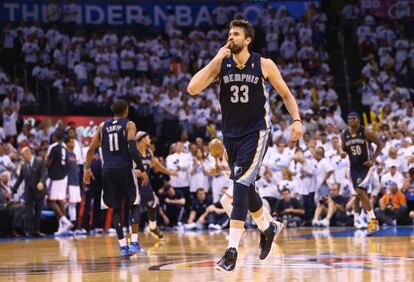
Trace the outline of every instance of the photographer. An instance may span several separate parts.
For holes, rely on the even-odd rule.
[[[312,225],[315,226],[329,227],[332,222],[332,225],[336,225],[340,222],[346,225],[347,219],[345,212],[345,207],[348,200],[339,194],[340,186],[337,182],[331,186],[329,196],[327,197],[324,196],[320,198],[319,202],[315,211],[314,217],[312,221]],[[323,215],[326,217],[320,221],[319,219]]]
[[[389,184],[390,189],[390,193],[385,195],[381,198],[379,203],[380,207],[376,208],[375,213],[377,217],[380,222],[387,225],[391,225],[396,226],[398,221],[403,220],[406,215],[407,207],[407,200],[404,194],[400,192],[398,188],[397,183],[391,181]]]
[[[303,218],[305,212],[303,208],[298,199],[291,197],[290,191],[287,187],[281,190],[282,198],[277,204],[276,211],[279,221],[283,220],[285,226],[290,227],[297,227],[302,224]]]

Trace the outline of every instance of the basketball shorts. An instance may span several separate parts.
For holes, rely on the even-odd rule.
[[[370,167],[370,168],[363,165],[351,165],[350,172],[352,183],[354,189],[359,188],[361,188],[367,190],[370,186],[373,175],[375,168],[375,166]]]
[[[72,185],[68,185],[68,193],[69,203],[80,203],[81,201],[81,193],[80,186]]]
[[[229,166],[231,170],[230,179],[246,186],[249,186],[256,181],[258,173],[262,163],[265,154],[268,147],[270,138],[269,139],[270,129],[255,131],[241,137],[224,137],[224,143],[229,159]]]
[[[144,186],[140,186],[139,190],[140,198],[140,203],[143,208],[145,207],[149,208],[147,207],[153,208],[157,206],[157,205],[152,187],[149,183],[148,185]]]
[[[58,180],[53,180],[49,178],[46,180],[46,184],[48,188],[49,192],[49,200],[66,200],[67,190],[67,184],[68,180],[67,175],[65,178]]]
[[[105,206],[109,208],[120,209],[124,200],[126,205],[130,206],[138,202],[139,198],[137,191],[136,185],[134,183],[135,175],[133,174],[133,170],[123,169],[105,169],[102,171],[103,187],[103,202]]]

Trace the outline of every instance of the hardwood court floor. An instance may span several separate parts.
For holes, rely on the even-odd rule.
[[[56,281],[60,282],[73,281],[156,281],[202,282],[207,281],[323,281],[414,281],[414,227],[399,227],[380,230],[379,236],[366,238],[363,233],[343,228],[285,230],[275,246],[270,257],[264,262],[258,260],[258,232],[249,231],[241,244],[237,269],[234,273],[226,274],[214,270],[215,262],[222,256],[227,244],[224,233],[199,232],[189,233],[166,233],[166,240],[160,243],[146,234],[140,234],[143,247],[147,250],[148,255],[142,255],[120,260],[116,237],[105,236],[91,236],[83,238],[68,237],[56,239],[24,240],[0,242],[0,281]]]

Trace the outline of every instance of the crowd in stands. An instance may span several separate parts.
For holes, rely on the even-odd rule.
[[[82,171],[84,145],[76,135],[76,125],[50,122],[22,123],[18,113],[23,105],[32,105],[44,101],[43,92],[35,92],[40,87],[51,88],[52,99],[57,105],[64,101],[83,108],[108,107],[114,99],[127,99],[139,129],[148,131],[156,142],[155,153],[168,168],[179,174],[170,178],[156,171],[151,174],[151,182],[159,200],[159,223],[164,227],[184,229],[203,228],[221,229],[227,225],[227,218],[219,202],[220,197],[231,185],[227,177],[228,168],[223,160],[210,157],[206,143],[213,137],[221,138],[220,127],[221,116],[215,83],[196,97],[190,97],[186,92],[186,86],[193,73],[206,64],[226,41],[227,31],[225,25],[230,19],[241,16],[243,12],[219,6],[214,13],[217,25],[206,32],[201,27],[186,33],[175,26],[174,14],[170,14],[164,31],[156,35],[141,36],[129,31],[119,31],[109,28],[104,32],[82,33],[67,34],[59,25],[44,26],[37,23],[10,23],[3,28],[3,69],[0,73],[0,95],[3,99],[2,106],[3,125],[0,131],[0,152],[1,174],[0,181],[2,208],[9,216],[7,233],[14,235],[23,228],[24,192],[23,183],[14,195],[11,189],[21,171],[23,148],[28,146],[37,156],[46,161],[49,144],[53,143],[53,134],[59,132],[77,138],[76,153],[77,163]],[[303,18],[295,20],[284,7],[264,9],[256,29],[265,32],[264,43],[253,46],[254,50],[275,60],[282,74],[298,102],[306,131],[298,150],[295,143],[289,143],[289,119],[277,93],[270,88],[272,120],[272,144],[267,153],[256,186],[267,207],[275,218],[286,222],[289,227],[308,225],[323,226],[353,224],[353,189],[349,184],[349,161],[341,154],[339,134],[346,126],[334,87],[334,77],[328,64],[329,54],[325,48],[327,16],[318,6],[310,5]],[[359,28],[362,55],[373,31],[386,35],[375,39],[374,55],[367,53],[367,65],[361,70],[366,80],[361,89],[364,99],[379,118],[372,125],[386,145],[377,162],[376,172],[370,193],[381,222],[389,225],[410,223],[410,216],[414,219],[414,129],[413,104],[409,89],[400,85],[406,85],[413,63],[413,43],[404,38],[404,34],[394,31],[395,38],[390,41],[387,26],[377,29],[368,23],[368,29]],[[77,208],[78,214],[69,216],[79,230],[108,230],[111,213],[100,209],[100,195],[102,180],[97,177],[90,186],[82,186],[82,209]],[[98,170],[93,174],[100,175],[100,156],[97,152],[92,169]],[[164,154],[164,147],[169,147],[169,154]],[[400,67],[391,70],[388,65]]]

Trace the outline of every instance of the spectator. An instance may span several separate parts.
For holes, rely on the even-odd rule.
[[[302,222],[302,218],[305,212],[302,206],[299,201],[295,198],[291,197],[290,189],[284,188],[281,192],[282,198],[277,204],[276,211],[278,219],[284,222],[285,226],[290,227],[298,227]]]
[[[162,219],[165,226],[172,227],[177,227],[179,222],[181,222],[182,217],[184,212],[184,208],[186,201],[182,192],[178,188],[177,190],[171,185],[167,184],[164,188],[164,194],[161,199],[160,206],[161,206],[160,211],[160,215]]]
[[[405,195],[407,199],[407,206],[410,218],[413,219],[413,224],[414,222],[414,167],[409,170],[408,176],[405,180],[404,182],[402,191]]]
[[[208,162],[205,157],[203,152],[201,149],[197,149],[195,154],[192,158],[193,161],[192,166],[190,173],[191,177],[190,182],[190,192],[193,196],[199,188],[203,188],[205,192],[208,192],[209,188],[208,177],[209,169]]]
[[[319,226],[328,227],[331,225],[340,225],[338,224],[346,225],[348,221],[346,216],[345,209],[348,200],[339,194],[340,185],[336,183],[330,187],[330,193],[328,197],[322,196],[320,199],[315,211],[314,217],[312,221],[312,226]],[[323,215],[324,217],[321,221],[320,219]]]
[[[407,200],[404,194],[400,192],[396,182],[390,182],[390,193],[385,195],[380,199],[379,208],[376,208],[375,213],[380,222],[386,225],[393,226],[397,225],[397,222],[401,222],[406,215],[407,209]]]
[[[195,228],[200,229],[204,229],[207,224],[207,218],[211,208],[207,210],[213,202],[206,195],[206,191],[202,188],[198,188],[196,192],[196,197],[191,205],[189,217],[187,223],[184,227],[186,229],[193,229]]]

